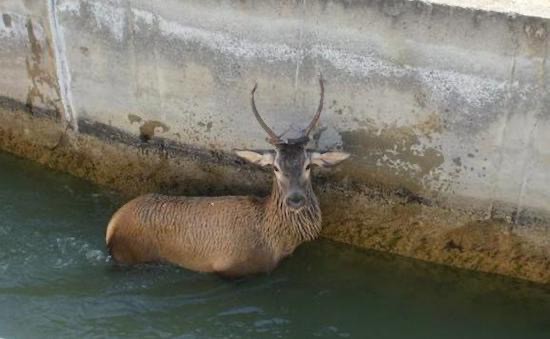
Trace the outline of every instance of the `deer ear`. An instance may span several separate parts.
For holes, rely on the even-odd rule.
[[[311,152],[311,163],[318,166],[323,167],[331,167],[337,165],[349,157],[350,155],[349,153],[341,152],[327,152],[323,153]]]
[[[252,151],[244,150],[240,150],[236,151],[237,156],[238,156],[254,164],[256,164],[262,166],[272,165],[274,159],[273,152],[265,151],[267,152],[260,153]]]

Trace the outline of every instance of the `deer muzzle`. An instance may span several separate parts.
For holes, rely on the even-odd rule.
[[[289,194],[286,200],[286,205],[292,209],[297,210],[303,207],[305,203],[305,197],[303,194],[296,192]]]

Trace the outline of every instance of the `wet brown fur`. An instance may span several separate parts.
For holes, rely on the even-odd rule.
[[[271,195],[262,199],[248,196],[200,197],[167,196],[155,194],[141,196],[129,202],[117,211],[108,225],[106,239],[107,245],[116,261],[131,264],[135,263],[167,261],[195,271],[214,272],[231,277],[270,271],[276,267],[280,260],[292,253],[302,242],[315,239],[321,231],[321,216],[319,204],[308,181],[306,191],[306,202],[304,207],[298,211],[289,210],[284,201],[284,196],[276,180]]]

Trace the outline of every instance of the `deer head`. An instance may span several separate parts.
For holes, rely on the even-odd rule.
[[[251,105],[253,113],[260,125],[268,135],[268,142],[274,146],[274,150],[260,152],[247,150],[237,151],[238,156],[252,163],[262,166],[272,166],[279,189],[288,208],[295,211],[300,210],[307,202],[308,195],[313,194],[311,188],[311,166],[333,167],[349,157],[349,153],[339,152],[316,152],[306,149],[310,134],[318,122],[323,107],[324,91],[323,80],[320,76],[319,81],[321,91],[318,109],[312,120],[298,138],[282,140],[282,135],[277,135],[264,121],[258,112],[255,104],[254,95],[257,88],[257,83],[251,91]]]

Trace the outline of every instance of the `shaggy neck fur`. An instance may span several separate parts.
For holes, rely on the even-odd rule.
[[[318,201],[309,182],[306,187],[305,193],[306,201],[303,207],[297,211],[289,209],[285,201],[285,197],[278,184],[275,179],[271,195],[266,200],[266,209],[264,222],[262,226],[266,230],[267,240],[275,247],[280,247],[292,249],[303,242],[312,240],[318,237],[321,231],[321,213]]]

